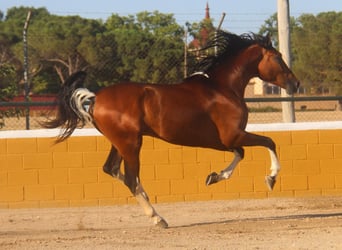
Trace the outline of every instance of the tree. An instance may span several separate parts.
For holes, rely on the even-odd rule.
[[[294,28],[292,36],[293,38],[292,42],[295,58],[293,68],[302,82],[317,92],[321,92],[326,87],[335,92],[342,87],[342,46],[341,42],[342,38],[342,12],[327,12],[325,13],[321,13],[316,16],[307,14],[300,16],[298,20],[299,24]]]

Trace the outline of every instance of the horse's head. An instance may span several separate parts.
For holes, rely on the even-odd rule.
[[[258,66],[259,76],[264,81],[272,83],[285,89],[288,94],[292,94],[297,91],[299,85],[299,81],[293,73],[286,64],[282,58],[282,56],[277,50],[273,48],[269,40],[269,46],[263,47],[262,50],[262,58],[260,61]]]

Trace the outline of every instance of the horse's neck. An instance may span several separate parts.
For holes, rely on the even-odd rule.
[[[260,60],[260,53],[254,48],[250,48],[241,53],[234,58],[230,60],[223,64],[214,71],[212,75],[215,77],[217,82],[224,88],[228,88],[229,91],[235,92],[237,96],[243,97],[244,95],[245,89],[250,80],[254,77],[258,75],[258,63]]]

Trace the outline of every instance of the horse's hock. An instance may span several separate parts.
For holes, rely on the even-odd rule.
[[[141,154],[141,180],[153,203],[188,201],[251,198],[320,196],[342,195],[342,128],[333,129],[318,129],[263,132],[257,133],[270,137],[275,141],[282,168],[278,177],[273,191],[269,191],[264,182],[265,175],[269,172],[270,161],[267,149],[260,147],[246,147],[245,157],[240,163],[230,179],[206,187],[205,182],[207,175],[212,172],[218,171],[230,163],[233,157],[232,153],[200,148],[195,148],[172,145],[157,139],[149,137],[144,138]],[[25,138],[6,138],[5,132],[2,132],[0,142],[0,208],[88,206],[126,204],[137,202],[125,185],[102,172],[102,167],[110,148],[108,141],[100,135],[74,136],[61,144],[53,145],[54,138],[35,136],[31,131],[27,131]],[[45,131],[38,131],[43,136]]]

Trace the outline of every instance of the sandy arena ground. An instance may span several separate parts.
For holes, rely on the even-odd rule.
[[[247,200],[214,201],[206,202],[190,202],[167,204],[155,204],[156,209],[169,223],[169,229],[163,229],[152,226],[152,222],[143,213],[141,208],[136,205],[101,207],[70,208],[26,209],[0,209],[0,249],[4,250],[9,249],[42,249],[47,250],[52,249],[155,249],[262,249],[342,249],[342,197],[329,197],[327,198],[300,198],[292,199],[278,198]]]

